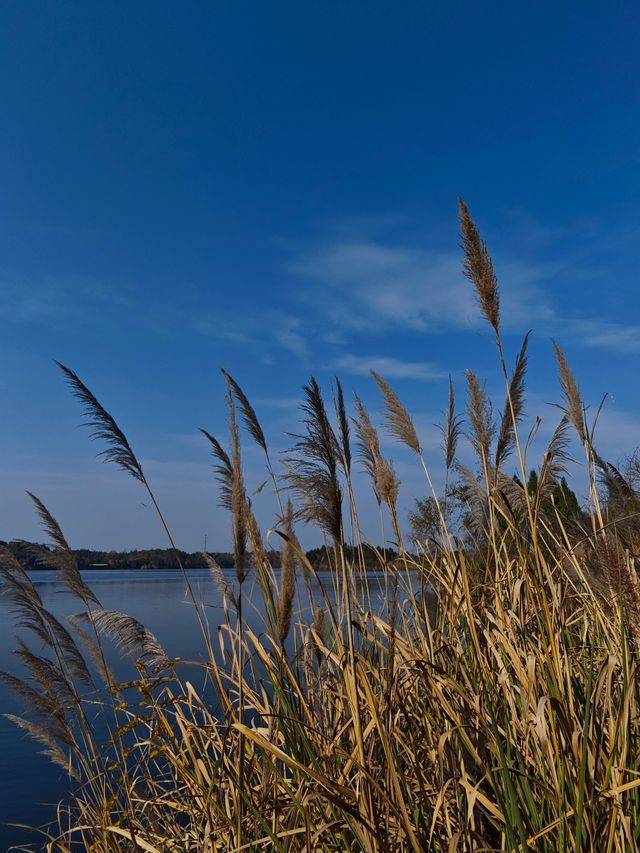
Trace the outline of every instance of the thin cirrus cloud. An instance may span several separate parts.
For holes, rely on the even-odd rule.
[[[372,369],[386,378],[403,379],[431,380],[445,378],[446,374],[431,363],[406,361],[392,357],[370,356],[359,356],[352,354],[345,354],[336,359],[334,367],[351,375],[368,375]]]
[[[253,316],[226,310],[214,311],[204,308],[197,310],[190,310],[185,313],[186,318],[196,332],[202,335],[223,338],[232,343],[254,348],[258,345],[268,354],[272,348],[283,350],[296,356],[305,364],[309,359],[309,349],[302,319],[285,310],[256,311]]]
[[[328,314],[337,326],[364,331],[395,327],[433,331],[472,327],[478,324],[479,316],[472,287],[462,274],[460,256],[456,253],[441,253],[420,249],[388,246],[374,241],[330,243],[296,259],[289,267],[291,274],[314,283],[303,298]],[[533,319],[544,320],[553,318],[554,311],[544,298],[543,281],[555,273],[554,266],[534,266],[512,261],[501,265],[504,276],[509,282],[509,288],[503,295],[503,313],[507,326],[518,326]]]
[[[311,283],[301,298],[316,311],[326,314],[332,325],[332,343],[340,344],[346,332],[379,332],[394,328],[434,332],[475,328],[482,322],[472,287],[463,275],[460,254],[437,252],[417,248],[392,246],[375,240],[329,242],[296,258],[287,268],[293,276]],[[519,331],[534,324],[540,332],[572,338],[578,345],[620,352],[640,352],[640,325],[631,325],[600,317],[576,317],[555,305],[551,295],[561,289],[566,292],[591,274],[588,269],[570,269],[558,261],[525,262],[496,255],[495,264],[500,284],[502,325],[505,331]]]
[[[585,319],[585,320],[574,319],[565,324],[565,331],[570,333],[587,346],[600,348],[622,353],[640,352],[640,325],[629,325],[602,320]]]
[[[97,310],[103,311],[111,307],[115,309],[128,305],[130,301],[115,284],[84,276],[37,276],[24,274],[20,276],[3,276],[0,280],[0,310],[4,318],[18,323],[31,324],[45,322],[49,323],[58,321],[66,323],[83,322],[87,317],[94,316]]]

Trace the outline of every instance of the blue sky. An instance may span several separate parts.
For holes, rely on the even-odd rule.
[[[99,463],[52,358],[75,369],[122,424],[155,487],[182,547],[228,547],[227,518],[217,506],[207,451],[196,431],[200,425],[223,437],[226,423],[220,366],[228,368],[254,402],[275,452],[288,446],[301,386],[313,372],[327,390],[335,373],[378,413],[381,405],[366,371],[373,366],[394,384],[416,419],[436,481],[442,470],[436,428],[451,373],[463,407],[465,367],[473,367],[502,406],[492,341],[461,271],[455,199],[463,195],[492,250],[502,292],[506,347],[512,358],[526,329],[532,328],[528,410],[543,417],[543,436],[552,429],[558,412],[546,404],[559,399],[549,340],[559,339],[592,407],[610,393],[598,436],[601,450],[614,461],[640,443],[639,395],[640,122],[637,51],[640,9],[636,3],[323,2],[111,3],[15,1],[2,4],[0,34],[0,246],[1,374],[0,538],[37,538],[37,525],[23,490],[34,490],[55,512],[73,545],[118,548],[164,544],[161,531],[135,482]],[[400,448],[388,445],[403,482],[402,507],[426,490],[418,469]],[[264,480],[259,453],[248,443],[245,464],[250,488]],[[263,524],[273,521],[271,496],[264,492],[255,502]],[[376,512],[363,510],[365,529],[374,538]]]

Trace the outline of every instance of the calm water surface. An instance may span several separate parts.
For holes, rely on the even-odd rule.
[[[161,571],[92,570],[82,573],[104,608],[122,611],[138,619],[157,636],[169,656],[193,660],[203,657],[203,645],[192,608],[185,595],[184,580],[179,572]],[[11,845],[26,841],[37,842],[37,837],[25,830],[7,826],[7,821],[35,826],[47,824],[55,813],[55,805],[65,794],[68,782],[64,772],[38,753],[39,747],[4,717],[0,717],[0,851],[8,850]],[[62,588],[52,570],[31,573],[45,605],[59,618],[82,611],[82,604]],[[18,662],[12,654],[15,643],[15,627],[9,605],[0,595],[0,670],[20,674]],[[197,598],[215,606],[207,612],[212,629],[222,620],[221,598],[206,569],[188,572]],[[259,593],[248,579],[245,588],[255,605],[246,607],[247,620],[259,631],[263,624],[258,603]],[[24,705],[0,683],[0,712],[23,714]],[[131,662],[114,652],[110,658],[116,677],[124,680],[136,676]],[[375,610],[383,607],[382,576],[374,574],[368,577]],[[27,634],[32,650],[39,652],[37,641]],[[233,582],[233,570],[228,573],[229,582]]]

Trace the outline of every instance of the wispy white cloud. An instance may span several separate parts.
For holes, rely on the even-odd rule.
[[[606,320],[586,319],[573,319],[564,322],[562,330],[564,335],[570,334],[585,346],[600,348],[623,353],[640,352],[640,325],[624,324]]]
[[[472,287],[462,274],[460,256],[454,253],[439,253],[420,249],[391,246],[372,241],[330,243],[298,258],[289,267],[291,273],[314,283],[306,292],[306,298],[330,317],[335,326],[363,331],[397,327],[419,330],[439,330],[470,327],[480,322]],[[527,265],[513,260],[501,264],[502,275],[510,284],[503,296],[505,317],[510,325],[521,325],[534,319],[543,320],[551,318],[554,312],[545,297],[543,285],[545,277],[553,273],[553,267]]]
[[[336,346],[344,343],[347,332],[380,332],[397,329],[434,332],[478,327],[482,323],[472,286],[462,275],[460,253],[436,252],[412,247],[391,245],[374,239],[350,240],[345,238],[328,242],[297,257],[289,266],[289,273],[310,283],[298,296],[329,321],[322,339]],[[560,281],[569,287],[594,275],[587,269],[574,266],[569,270],[563,263],[550,261],[524,262],[497,253],[494,258],[500,284],[503,327],[507,330],[519,330],[534,325],[539,332],[572,340],[581,345],[621,352],[640,352],[640,325],[617,322],[614,318],[573,315],[553,299]]]
[[[268,360],[273,349],[283,350],[293,354],[305,362],[309,356],[309,348],[302,319],[288,311],[282,310],[257,310],[250,314],[222,309],[214,311],[201,309],[185,312],[185,318],[197,333],[208,336],[213,336],[254,349],[259,346],[263,351],[263,356]]]
[[[5,321],[23,323],[60,322],[71,323],[82,322],[89,316],[94,316],[97,309],[103,310],[108,307],[122,307],[128,305],[129,301],[125,294],[115,285],[87,276],[72,276],[26,275],[18,276],[0,275],[0,311]]]
[[[432,364],[425,362],[404,361],[393,357],[373,356],[359,356],[351,354],[344,354],[335,361],[336,368],[352,375],[368,375],[372,369],[386,378],[403,378],[425,380],[440,379],[447,375]]]

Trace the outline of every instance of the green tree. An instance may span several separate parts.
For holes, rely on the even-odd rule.
[[[422,543],[437,541],[439,538],[441,526],[440,515],[436,501],[432,495],[424,498],[416,499],[414,509],[409,512],[408,519],[410,526],[411,539]],[[444,502],[440,501],[441,509]]]
[[[542,502],[541,507],[552,516],[556,513],[564,520],[579,520],[583,515],[583,511],[575,493],[569,486],[564,475],[555,485]],[[538,476],[536,470],[531,470],[527,484],[527,490],[532,497],[536,495],[538,487]]]

